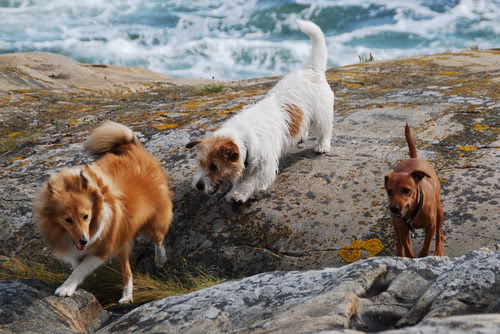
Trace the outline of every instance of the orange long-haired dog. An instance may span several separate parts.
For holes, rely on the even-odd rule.
[[[108,121],[94,131],[84,144],[85,149],[99,158],[91,165],[65,168],[51,176],[43,186],[34,204],[34,216],[39,225],[41,234],[55,253],[65,261],[72,265],[73,271],[69,277],[54,293],[60,296],[71,296],[88,275],[112,257],[117,256],[121,266],[124,283],[123,295],[119,302],[123,304],[132,301],[133,284],[129,258],[135,236],[140,232],[145,232],[155,245],[155,263],[159,268],[167,261],[163,241],[172,219],[172,195],[167,174],[158,161],[146,151],[130,129],[120,124]]]

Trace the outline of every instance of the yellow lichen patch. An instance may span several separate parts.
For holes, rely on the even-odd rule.
[[[79,113],[83,112],[87,112],[91,110],[90,108],[87,108],[83,107],[85,108],[81,108],[79,109],[73,110],[73,112],[77,112]]]
[[[17,132],[12,132],[6,135],[9,137],[15,137],[23,134],[23,132],[21,131],[15,131]]]
[[[475,124],[473,128],[474,128],[474,130],[482,131],[483,130],[489,129],[490,127],[489,125]]]
[[[368,253],[366,256],[367,258],[376,256],[379,253],[384,249],[382,242],[378,239],[374,238],[365,241],[361,240],[357,240],[353,241],[350,245],[344,247],[339,251],[339,255],[345,262],[351,263],[359,260],[361,256],[363,250]]]
[[[462,73],[458,72],[437,72],[437,75],[447,76],[458,75]]]
[[[173,123],[171,124],[162,124],[154,126],[155,128],[159,130],[163,130],[170,129],[178,127],[178,124]]]
[[[344,85],[350,88],[358,88],[362,87],[362,85],[357,83],[349,83]]]
[[[217,109],[217,114],[220,116],[224,116],[226,115],[242,109],[244,106],[244,104],[242,104],[229,108],[218,110]]]
[[[71,120],[66,123],[70,126],[75,126],[79,124],[79,121],[77,120]]]
[[[25,159],[24,157],[16,156],[18,157],[13,157],[11,160],[11,162],[21,161]]]
[[[475,151],[479,148],[476,146],[471,145],[467,145],[461,146],[463,145],[458,145],[458,149],[462,151],[466,151],[466,152],[471,151]]]
[[[181,105],[180,108],[184,108],[188,109],[196,107],[208,101],[202,100],[200,101],[198,101],[194,102]]]

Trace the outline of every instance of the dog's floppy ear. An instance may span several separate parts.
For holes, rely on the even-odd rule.
[[[239,153],[237,152],[232,152],[228,154],[228,159],[233,162],[236,162],[237,161],[239,157]]]
[[[410,175],[417,183],[419,182],[425,177],[431,178],[432,177],[423,171],[417,170],[418,171],[413,171]]]
[[[224,145],[224,154],[227,159],[232,162],[236,162],[239,158],[239,152],[238,147],[234,144],[230,143],[232,144]]]
[[[192,148],[197,145],[201,143],[201,140],[193,140],[187,144],[186,145],[185,147],[189,149]]]

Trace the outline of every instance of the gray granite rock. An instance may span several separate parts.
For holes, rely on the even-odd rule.
[[[327,77],[336,95],[334,134],[331,154],[319,156],[313,153],[311,139],[283,159],[277,181],[269,190],[242,206],[232,206],[216,195],[209,197],[190,188],[195,165],[192,152],[184,148],[186,143],[217,128],[222,121],[246,105],[259,100],[278,79],[274,78],[225,83],[223,92],[211,93],[201,87],[174,87],[153,83],[140,91],[115,91],[73,88],[21,90],[9,91],[0,101],[0,254],[46,262],[54,259],[37,233],[31,215],[31,202],[41,184],[53,172],[65,166],[89,162],[92,158],[83,151],[81,143],[102,120],[109,119],[126,124],[139,134],[148,149],[160,159],[171,174],[174,188],[174,221],[166,240],[169,264],[174,267],[183,260],[194,267],[209,267],[234,278],[272,270],[302,270],[338,266],[373,255],[394,255],[394,237],[383,188],[383,175],[394,167],[397,161],[408,157],[403,128],[406,121],[413,127],[419,156],[433,163],[442,182],[442,200],[445,213],[445,254],[454,258],[485,245],[500,243],[500,186],[499,95],[500,52],[480,50],[353,65],[327,70]],[[423,233],[415,238],[415,249],[421,246]]]
[[[426,320],[419,324],[418,326],[396,330],[384,331],[383,334],[495,334],[500,332],[500,314],[481,314],[479,315],[471,315],[455,316],[438,319],[432,319]]]
[[[21,334],[40,333],[74,334],[79,333],[91,333],[103,325],[109,317],[93,295],[80,289],[70,298],[57,297],[52,294],[57,286],[34,280],[16,280],[12,281],[0,282],[0,333],[17,333]]]
[[[493,329],[500,332],[500,321],[497,315],[486,315],[479,317],[449,317],[457,315],[485,313],[498,306],[498,297],[500,293],[500,251],[498,247],[474,251],[456,259],[444,257],[429,257],[415,260],[387,257],[367,259],[344,267],[302,272],[271,272],[225,283],[186,295],[163,299],[143,305],[98,331],[98,333],[237,333],[241,334],[272,333],[284,334],[353,332],[340,330],[374,331],[389,330],[395,327],[418,325],[386,333],[466,333],[467,328],[473,333],[492,333]]]

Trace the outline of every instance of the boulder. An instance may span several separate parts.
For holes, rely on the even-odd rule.
[[[92,333],[106,322],[109,317],[92,294],[79,289],[71,298],[61,298],[53,295],[56,286],[39,281],[19,279],[19,280],[0,282],[0,333],[54,333],[63,334]]]
[[[161,83],[169,85],[209,83],[207,80],[178,79],[148,70],[144,68],[97,64],[83,64],[62,55],[45,52],[25,52],[21,53],[5,54],[0,55],[0,93],[7,91],[23,91],[37,89],[89,88],[115,91],[132,90],[148,90],[156,83]]]
[[[500,316],[486,313],[497,312],[500,292],[500,247],[492,247],[470,252],[460,258],[432,257],[413,259],[390,257],[382,257],[363,260],[343,267],[301,272],[296,271],[263,273],[237,281],[231,281],[186,295],[162,299],[141,306],[99,330],[98,334],[121,333],[233,333],[246,334],[269,333],[283,334],[292,333],[357,333],[380,331],[384,333],[496,333],[500,328]],[[405,328],[392,331],[394,327]]]
[[[180,262],[197,267],[211,268],[230,277],[241,277],[272,270],[301,270],[340,266],[366,257],[395,255],[394,237],[383,188],[383,177],[399,160],[409,157],[403,133],[406,122],[412,126],[419,156],[433,163],[442,182],[442,197],[445,214],[445,254],[455,258],[481,246],[500,243],[500,186],[499,96],[500,51],[479,50],[352,65],[328,70],[327,77],[336,95],[334,130],[331,153],[319,156],[312,152],[312,140],[307,141],[283,159],[278,179],[272,187],[244,205],[234,206],[225,202],[220,193],[210,197],[193,190],[190,185],[195,165],[192,152],[184,148],[185,144],[214,130],[226,119],[247,105],[258,101],[276,83],[277,78],[229,82],[217,87],[173,86],[169,84],[154,83],[139,91],[133,89],[111,90],[93,88],[88,81],[86,89],[67,86],[48,89],[3,90],[0,102],[0,253],[43,262],[53,261],[53,257],[40,239],[31,216],[31,202],[42,182],[61,167],[89,162],[92,158],[83,151],[82,143],[101,121],[111,119],[131,127],[145,143],[147,149],[160,159],[173,177],[175,217],[166,241],[169,264],[175,267]],[[415,248],[421,247],[423,235],[421,231],[415,239]]]

